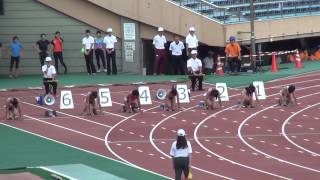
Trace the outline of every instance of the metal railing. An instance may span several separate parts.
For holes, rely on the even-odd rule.
[[[171,0],[179,5],[194,11],[202,15],[217,21],[221,23],[228,23],[245,22],[250,20],[250,11],[248,1],[250,0],[232,0],[233,4],[229,1],[207,0]],[[255,17],[260,20],[281,18],[286,17],[301,16],[305,15],[320,14],[320,0],[278,0],[274,1],[268,0],[258,0],[254,3],[255,9]]]

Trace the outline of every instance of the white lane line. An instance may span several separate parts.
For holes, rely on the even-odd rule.
[[[291,179],[283,176],[282,176],[269,172],[259,169],[236,162],[230,159],[224,157],[216,153],[215,153],[203,145],[199,140],[198,135],[197,137],[198,131],[200,126],[213,116],[215,116],[223,112],[233,108],[237,106],[238,105],[234,105],[234,106],[229,107],[225,109],[219,111],[209,116],[199,123],[197,127],[195,129],[194,134],[194,138],[198,145],[203,149],[209,153],[217,157],[227,161],[233,164],[239,165],[239,166],[256,171],[267,174],[273,176],[283,179],[289,180]]]
[[[83,133],[83,132],[72,129],[62,126],[56,124],[41,120],[40,119],[25,115],[23,116],[26,117],[35,121],[36,121],[46,124],[60,128],[76,133],[92,138],[97,140],[104,141],[104,139],[102,138],[97,137],[92,135],[86,134],[88,133]]]
[[[214,116],[216,116],[217,113],[220,113],[220,111],[216,113],[215,113],[204,119],[204,120],[199,123],[194,132],[194,138],[199,146],[201,147],[208,152],[220,158],[223,158],[230,162],[234,164],[236,164],[243,167],[257,171],[271,175],[284,179],[289,179],[291,178],[281,176],[273,173],[262,170],[252,167],[246,165],[233,161],[213,152],[204,146],[199,140],[197,136],[197,134],[199,127],[203,124],[209,119]],[[269,97],[274,96],[279,94],[277,93],[267,96]],[[223,110],[222,111],[222,112],[230,108],[232,108],[232,106]],[[308,87],[306,88],[311,88],[315,86],[310,86],[312,87]],[[242,124],[242,125],[246,123],[244,122],[240,123]],[[300,91],[302,89],[301,87]],[[264,140],[263,143],[265,143]]]
[[[67,146],[72,148],[75,149],[100,157],[116,162],[125,165],[130,166],[137,169],[153,174],[163,177],[167,179],[169,179],[174,180],[171,178],[163,175],[146,169],[141,167],[133,166],[122,161],[105,156],[91,151],[68,144],[57,140],[55,140],[51,138],[46,137],[42,135],[35,133],[19,128],[3,123],[0,123],[1,124],[8,127],[12,128],[19,131],[33,135],[50,141]]]
[[[76,116],[62,112],[58,111],[55,112],[71,117],[81,120],[95,124],[109,128],[113,127],[105,124],[100,123],[87,119]],[[40,106],[29,103],[28,102],[20,101],[21,103],[29,105],[35,107],[47,110],[53,110],[51,109]]]
[[[318,104],[314,104],[310,106],[300,110],[301,111],[298,111],[294,114],[293,114],[285,120],[283,124],[282,123],[282,128],[281,128],[283,136],[292,144],[300,149],[309,153],[313,155],[315,155],[320,156],[320,154],[317,153],[301,146],[296,143],[288,137],[285,130],[287,122],[288,122],[295,116],[304,111],[306,111],[306,110],[316,106],[320,105],[320,103],[316,103]],[[310,140],[304,139],[305,141],[309,141]]]
[[[171,156],[170,156],[162,151],[163,150],[160,150],[158,146],[154,143],[153,138],[153,134],[154,132],[157,128],[159,126],[164,122],[169,119],[171,118],[169,117],[175,116],[181,113],[181,112],[189,110],[197,107],[197,105],[196,105],[183,110],[183,111],[178,112],[171,115],[165,118],[156,124],[152,129],[149,135],[149,140],[153,147],[159,152],[168,158],[171,159]],[[192,168],[200,171],[206,173],[219,177],[225,179],[232,180],[232,178],[221,175],[210,171],[205,170],[195,166],[191,166]]]
[[[249,116],[242,122],[238,128],[238,135],[241,141],[246,145],[255,151],[259,153],[264,155],[265,156],[269,156],[274,159],[279,161],[285,163],[301,168],[320,173],[320,171],[315,169],[304,166],[294,163],[276,157],[266,153],[254,147],[245,140],[245,138],[243,138],[242,132],[241,132],[243,128],[245,123],[246,123],[253,117],[260,113],[272,108],[273,107],[277,106],[277,104],[270,106],[254,113]],[[320,94],[320,92],[316,93],[310,94],[303,96],[302,96],[296,99],[301,99],[307,97],[315,95]],[[298,90],[312,88],[316,86],[310,86],[311,87],[302,88]],[[315,85],[318,86],[320,86],[320,85]]]
[[[136,116],[141,113],[137,113],[135,114],[134,114],[120,121],[109,129],[106,135],[104,140],[105,144],[105,145],[110,152],[116,157],[122,161],[128,163],[126,164],[131,164],[129,165],[136,167],[140,167],[136,165],[121,157],[121,156],[114,152],[110,146],[109,139],[108,141],[111,132],[118,126],[122,123]],[[144,112],[152,110],[158,108],[158,106],[154,106],[156,107],[153,107],[143,111]]]

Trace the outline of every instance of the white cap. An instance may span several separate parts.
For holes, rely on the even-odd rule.
[[[108,33],[112,32],[112,28],[107,28],[107,33]]]
[[[189,30],[190,31],[195,31],[195,28],[194,27],[190,27]]]
[[[47,62],[51,62],[52,60],[52,58],[50,57],[46,57],[45,60]]]
[[[159,27],[158,30],[158,32],[163,32],[164,30],[164,28],[163,27]]]
[[[179,129],[177,132],[177,136],[185,136],[186,133],[185,132],[183,129]]]
[[[191,53],[191,55],[197,54],[197,50],[192,50]]]

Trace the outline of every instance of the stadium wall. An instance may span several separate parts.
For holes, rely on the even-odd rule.
[[[21,56],[20,69],[22,74],[40,74],[40,64],[37,52],[33,49],[32,45],[40,39],[40,34],[44,33],[48,34],[48,39],[52,40],[55,31],[59,30],[64,40],[63,49],[65,63],[67,64],[69,72],[86,72],[85,65],[85,61],[83,55],[80,50],[82,46],[81,41],[85,30],[88,29],[95,33],[100,28],[105,31],[106,27],[98,26],[96,28],[73,18],[46,6],[34,0],[4,0],[4,15],[0,15],[0,40],[5,48],[11,41],[13,35],[17,35],[25,48],[25,53]],[[3,47],[2,57],[0,63],[0,74],[8,74],[9,70],[9,58]],[[122,54],[121,51],[121,43],[118,43],[117,47],[117,57],[118,67],[121,72],[122,69],[120,62]]]

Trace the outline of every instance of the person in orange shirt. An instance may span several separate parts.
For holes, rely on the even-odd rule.
[[[226,45],[225,50],[227,60],[229,64],[230,69],[232,73],[236,73],[240,72],[241,64],[241,50],[240,45],[236,42],[236,38],[234,36],[230,36],[229,41],[230,39],[230,43]]]
[[[320,45],[318,45],[318,50],[314,53],[315,59],[316,60],[320,60]]]
[[[64,40],[61,38],[60,33],[61,32],[57,31],[56,30],[55,35],[54,39],[51,42],[51,43],[53,47],[53,55],[55,62],[55,67],[58,74],[59,74],[59,70],[58,59],[63,66],[65,70],[64,73],[65,75],[67,72],[67,67],[65,63],[64,63],[62,51],[62,44]]]

